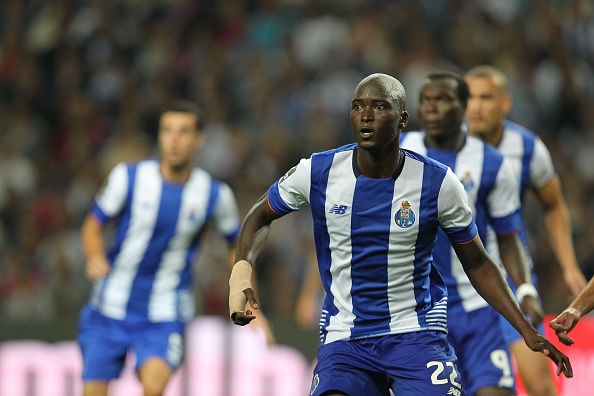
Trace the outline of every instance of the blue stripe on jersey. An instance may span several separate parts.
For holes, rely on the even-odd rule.
[[[148,317],[148,306],[150,299],[150,295],[155,277],[162,258],[162,254],[166,251],[168,245],[175,232],[180,210],[183,186],[167,183],[163,183],[160,203],[154,230],[138,269],[137,275],[133,281],[133,285],[128,303],[128,312],[142,312],[142,317]]]
[[[427,254],[427,246],[433,244],[436,239],[437,228],[435,228],[437,212],[433,209],[438,207],[437,202],[439,196],[439,192],[445,176],[446,172],[441,173],[425,171],[423,174],[423,185],[420,200],[422,205],[419,209],[419,225],[417,239],[415,245],[415,263],[413,275],[414,281],[415,298],[417,306],[417,311],[425,311],[427,304],[431,302],[429,296],[425,293],[420,293],[420,291],[427,290],[431,291],[431,299],[436,303],[447,297],[447,289],[445,284],[439,273],[435,270],[432,258],[432,254]],[[428,326],[427,321],[425,316],[419,316],[419,326]],[[424,284],[430,281],[434,287]],[[431,175],[440,177],[432,180]],[[432,265],[427,265],[429,261]]]
[[[310,205],[312,216],[314,223],[314,236],[317,258],[321,280],[327,293],[324,304],[325,311],[323,315],[325,319],[324,323],[320,323],[321,344],[325,343],[326,328],[330,321],[329,317],[337,314],[338,310],[334,304],[334,297],[328,286],[332,279],[330,271],[331,263],[330,238],[327,227],[325,208],[327,186],[330,168],[335,155],[313,155],[311,159],[311,176],[310,199]]]
[[[525,193],[527,189],[530,172],[530,165],[531,161],[534,151],[535,147],[535,143],[534,139],[531,139],[527,134],[523,133],[522,138],[524,148],[523,153],[522,162],[520,192],[520,199],[523,204]]]
[[[387,272],[388,264],[387,255],[389,244],[392,205],[394,190],[394,182],[392,178],[382,180],[366,178],[360,175],[357,179],[354,193],[351,220],[351,238],[352,248],[351,269],[352,287],[351,291],[353,306],[357,308],[355,312],[354,326],[351,330],[351,337],[356,338],[371,334],[389,333],[390,329],[390,314],[387,291]],[[366,332],[361,332],[358,326],[361,322],[365,323]]]

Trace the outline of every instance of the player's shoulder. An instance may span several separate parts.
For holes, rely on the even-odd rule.
[[[466,144],[471,151],[475,151],[482,150],[484,154],[484,161],[492,161],[496,160],[502,162],[505,156],[500,150],[488,142],[474,136],[467,134],[466,137]]]
[[[356,142],[350,144],[344,145],[339,147],[319,152],[314,152],[311,156],[312,158],[317,157],[324,157],[333,156],[337,154],[338,153],[349,151],[354,151],[357,146]]]
[[[504,134],[514,134],[519,135],[525,139],[536,140],[540,139],[537,134],[533,131],[524,126],[510,120],[504,120]]]
[[[412,150],[401,148],[402,151],[407,159],[405,161],[405,165],[407,160],[417,161],[428,167],[437,171],[441,170],[442,171],[447,171],[448,167],[442,163],[435,160],[425,155]]]

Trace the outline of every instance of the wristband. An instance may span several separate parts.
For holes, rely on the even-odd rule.
[[[247,302],[247,298],[243,292],[246,289],[252,288],[251,284],[252,266],[247,260],[240,260],[233,266],[229,281],[229,307],[230,315],[237,312],[244,312]]]
[[[537,290],[536,289],[533,284],[529,283],[524,283],[520,285],[519,285],[517,289],[515,294],[518,301],[521,303],[526,296],[531,296],[537,299],[539,295]]]

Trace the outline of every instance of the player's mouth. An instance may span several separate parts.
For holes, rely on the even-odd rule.
[[[373,135],[374,134],[374,130],[370,128],[365,128],[365,127],[360,129],[360,133],[363,138],[367,138]]]

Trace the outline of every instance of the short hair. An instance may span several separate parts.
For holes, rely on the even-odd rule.
[[[470,77],[477,77],[481,78],[488,77],[492,79],[494,83],[498,86],[506,93],[508,89],[508,79],[505,73],[504,73],[499,69],[491,65],[480,65],[472,68],[465,73],[465,78]]]
[[[375,80],[379,82],[382,87],[386,90],[385,94],[398,104],[400,111],[405,111],[407,102],[406,92],[403,85],[399,80],[392,76],[387,74],[381,73],[373,73],[362,79],[357,86],[357,88],[361,85],[370,81]]]
[[[427,78],[431,80],[450,79],[454,79],[457,83],[457,89],[456,91],[458,98],[465,108],[466,106],[470,95],[468,86],[462,75],[453,71],[445,69],[439,69],[433,71],[428,74]]]
[[[196,116],[197,120],[196,128],[200,131],[205,127],[206,123],[205,117],[204,113],[199,105],[195,102],[188,100],[183,99],[179,99],[174,101],[165,107],[161,114],[168,112],[181,112],[194,114]]]

